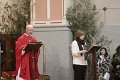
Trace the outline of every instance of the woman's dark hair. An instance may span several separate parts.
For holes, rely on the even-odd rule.
[[[101,49],[100,47],[100,52],[103,48],[105,51],[105,53],[104,57],[106,58],[108,55],[107,49],[104,47],[102,47]],[[101,53],[100,54],[101,56]]]
[[[120,51],[120,44],[116,49],[116,53],[118,53],[119,55]]]

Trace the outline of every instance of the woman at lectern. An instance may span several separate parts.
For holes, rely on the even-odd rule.
[[[86,44],[84,40],[85,36],[85,32],[81,31],[77,31],[75,34],[75,40],[72,42],[71,47],[72,54],[73,60],[73,64],[74,76],[74,80],[85,80],[87,65],[87,60],[85,58],[85,54],[86,52],[85,47],[86,49]]]

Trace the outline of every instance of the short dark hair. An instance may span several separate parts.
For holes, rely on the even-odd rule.
[[[108,55],[107,49],[104,47],[102,47],[101,49],[100,47],[100,52],[103,48],[105,51],[105,53],[104,57],[106,58]],[[101,53],[100,54],[101,56]]]
[[[116,49],[116,53],[120,53],[120,44]]]

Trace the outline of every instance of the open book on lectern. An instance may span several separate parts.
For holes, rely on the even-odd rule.
[[[34,50],[34,51],[37,50],[43,45],[42,42],[29,42],[25,48],[25,51],[29,51]]]
[[[87,53],[89,53],[93,51],[97,51],[103,46],[93,45],[89,48],[88,47]]]

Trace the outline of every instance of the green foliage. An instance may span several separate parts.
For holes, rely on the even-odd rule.
[[[7,2],[6,3],[4,6],[2,16],[2,21],[0,22],[0,26],[3,33],[5,34],[9,34],[14,40],[15,42],[16,40],[24,31],[26,24],[26,22],[30,22],[30,1],[32,0],[16,0],[15,2],[10,4]]]
[[[0,15],[2,19],[1,18],[0,25],[0,29],[3,35],[4,34],[9,35],[15,43],[15,41],[16,41],[19,36],[21,36],[21,35],[24,31],[26,26],[26,22],[28,22],[29,24],[30,20],[30,1],[32,0],[13,0],[12,3],[8,2],[10,3],[6,2],[5,4],[1,4],[4,5],[0,7],[1,11],[0,9],[0,13],[3,15]],[[11,49],[11,47],[7,46],[10,50],[9,53],[11,62],[10,62],[13,67],[15,67],[15,50]],[[15,46],[14,43],[13,46]]]
[[[87,36],[86,34],[86,40],[88,44],[88,45],[95,44],[102,45],[102,46],[107,44],[108,45],[112,42],[108,40],[107,39],[105,36],[101,36],[100,38],[100,33],[103,26],[103,23],[101,23],[98,25],[97,15],[98,13],[96,10],[96,6],[89,1],[91,0],[77,0],[77,2],[76,0],[72,6],[68,8],[66,15],[66,17],[70,26],[70,28],[73,33],[77,31],[77,30],[81,30],[86,32]]]

